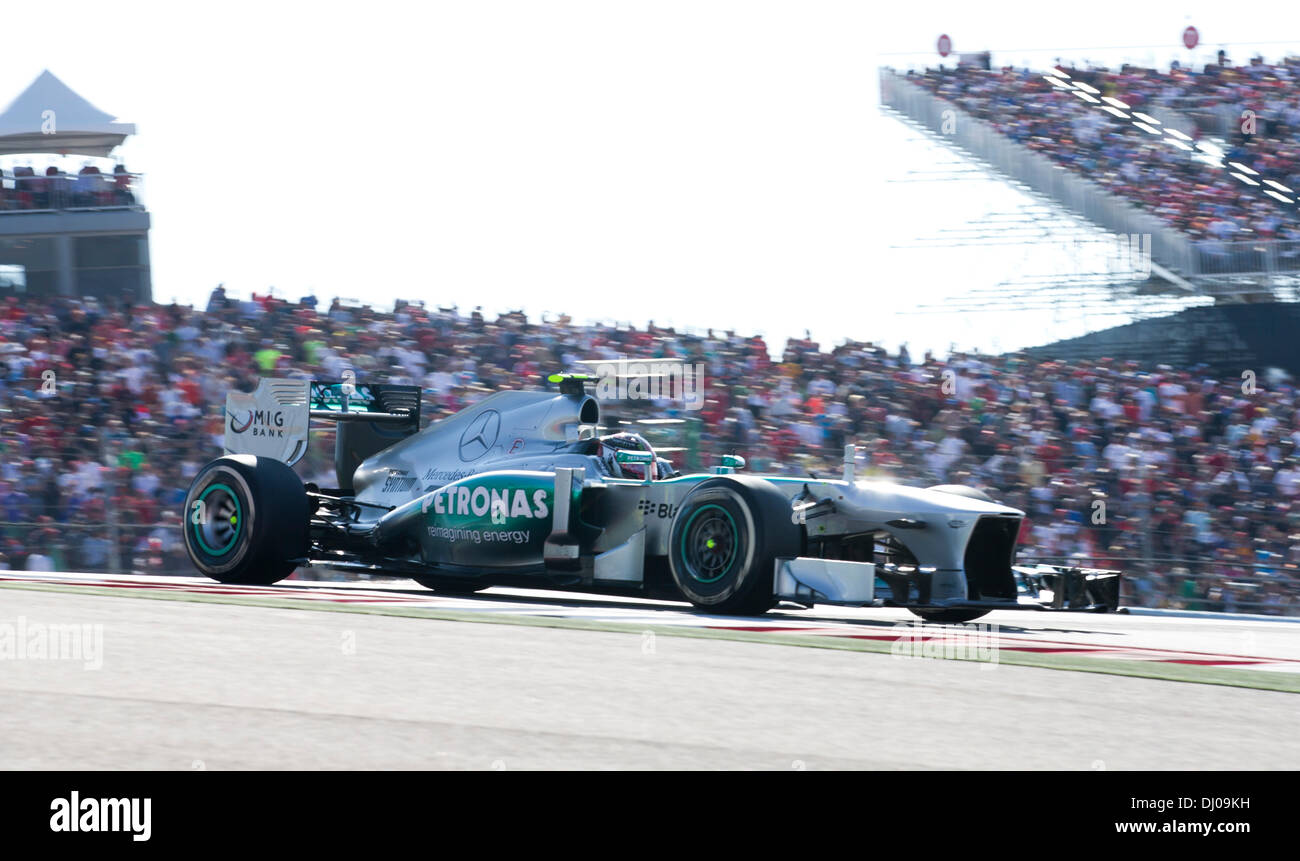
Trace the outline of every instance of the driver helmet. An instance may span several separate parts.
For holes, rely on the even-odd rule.
[[[612,476],[645,480],[648,467],[652,481],[657,477],[654,460],[650,464],[628,463],[621,464],[616,461],[616,452],[622,450],[646,452],[654,454],[653,448],[645,438],[638,434],[626,432],[622,432],[599,438],[597,455],[606,471]]]

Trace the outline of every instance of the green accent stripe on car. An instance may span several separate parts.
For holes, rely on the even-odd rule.
[[[734,563],[736,550],[739,543],[739,532],[733,517],[726,509],[714,504],[708,504],[701,507],[691,514],[682,532],[682,557],[692,578],[702,583],[713,583],[718,581],[730,571]],[[691,526],[698,516],[709,509],[715,509],[725,516],[732,530],[733,540],[731,551],[732,555],[724,569],[716,576],[709,578],[701,577],[694,569],[687,547],[687,541],[690,535]]]
[[[190,523],[196,539],[205,552],[213,556],[220,556],[229,552],[237,542],[240,536],[243,524],[242,509],[238,496],[231,487],[223,483],[218,483],[209,486],[199,497],[199,501],[205,501],[207,496],[215,490],[223,490],[235,504],[236,512],[230,523],[234,529],[231,539],[224,547],[214,550],[207,544],[200,529],[201,524]]]

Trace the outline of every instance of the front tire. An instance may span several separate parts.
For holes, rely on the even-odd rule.
[[[212,461],[197,474],[186,497],[183,532],[186,549],[193,563],[203,574],[224,584],[270,585],[288,576],[308,553],[310,505],[302,482],[289,466],[273,459],[248,455],[230,455]]]
[[[790,501],[767,481],[748,476],[729,476],[703,480],[684,500],[673,521],[669,541],[669,565],[673,580],[679,592],[699,610],[717,613],[750,615],[761,614],[775,605],[774,585],[775,561],[778,556],[798,557],[802,548],[802,530],[792,523]]]

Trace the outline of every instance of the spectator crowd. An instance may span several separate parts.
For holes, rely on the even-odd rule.
[[[421,385],[425,422],[436,421],[499,389],[546,387],[546,376],[588,358],[673,357],[702,365],[706,386],[702,409],[687,412],[682,401],[625,402],[616,411],[626,418],[676,416],[695,424],[700,465],[709,469],[723,453],[743,453],[752,472],[836,474],[846,443],[861,447],[860,475],[918,485],[961,483],[986,488],[994,497],[1029,513],[1019,549],[1023,563],[1071,561],[1128,572],[1128,600],[1148,606],[1282,613],[1300,609],[1300,396],[1288,381],[1214,376],[1204,367],[1150,367],[1107,358],[1066,363],[1013,354],[932,356],[853,340],[827,349],[809,339],[791,339],[774,355],[763,338],[727,331],[683,332],[657,326],[578,325],[568,318],[532,320],[519,311],[497,317],[400,302],[392,312],[307,297],[295,303],[264,294],[237,300],[218,287],[203,310],[179,305],[111,306],[94,300],[10,298],[0,305],[0,568],[189,572],[178,532],[185,492],[197,469],[221,452],[224,395],[232,388],[251,390],[260,376],[343,377]],[[326,428],[299,469],[305,478],[332,485],[332,441]]]
[[[15,165],[10,172],[0,167],[0,211],[19,210],[40,210],[130,206],[136,204],[136,196],[132,189],[134,177],[121,163],[114,166],[112,174],[104,174],[95,164],[87,163],[73,176],[53,164],[40,173],[30,165]]]
[[[1058,67],[1072,83],[1081,82],[1097,95],[1091,101],[1079,97],[1076,90],[1053,85],[1041,71],[1006,67],[992,71],[968,65],[908,74],[911,81],[993,126],[1001,134],[1102,185],[1111,192],[1152,213],[1196,240],[1237,241],[1260,239],[1300,240],[1300,211],[1269,196],[1260,182],[1266,178],[1300,193],[1300,57],[1269,65],[1257,57],[1246,66],[1233,66],[1225,58],[1198,71],[1173,66],[1167,73],[1125,64],[1118,72],[1102,68]],[[1122,120],[1105,110],[1110,97],[1132,110],[1170,122],[1182,114],[1192,132],[1187,142],[1148,133],[1134,124],[1131,112]],[[1221,160],[1195,148],[1204,130],[1226,135]],[[1258,172],[1253,184],[1233,178],[1233,161]]]

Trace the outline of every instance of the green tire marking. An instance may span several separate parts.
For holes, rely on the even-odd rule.
[[[739,541],[739,534],[734,519],[727,510],[716,504],[706,504],[695,511],[688,520],[683,530],[682,539],[682,556],[692,578],[701,583],[712,583],[716,582],[727,574],[735,560],[735,554]],[[726,518],[732,529],[733,539],[732,555],[722,572],[711,578],[700,577],[693,569],[694,566],[690,564],[687,549],[687,540],[690,534],[691,525],[700,514],[709,509],[715,509],[721,512]],[[708,546],[712,550],[713,540],[709,539]]]
[[[234,503],[236,508],[236,513],[231,517],[229,522],[235,529],[234,533],[229,542],[219,550],[212,549],[206,542],[199,528],[200,524],[191,524],[195,538],[205,552],[213,556],[221,556],[229,552],[237,542],[241,533],[241,520],[242,508],[237,495],[232,488],[223,483],[217,483],[209,486],[199,497],[199,501],[204,501],[209,494],[218,489],[224,490]]]

